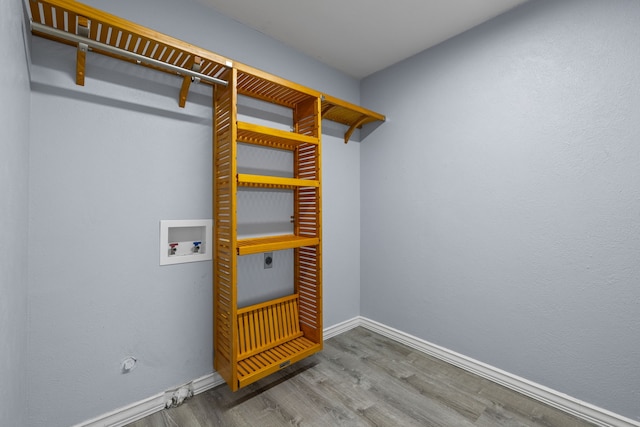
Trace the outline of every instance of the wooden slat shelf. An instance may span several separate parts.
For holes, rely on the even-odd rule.
[[[199,73],[212,78],[219,78],[233,65],[232,61],[217,54],[147,28],[73,0],[29,0],[31,14],[33,22],[75,36],[81,36],[87,40],[100,43],[108,47],[115,48],[186,70],[191,71],[197,59]],[[79,48],[76,83],[84,86],[85,55]],[[179,95],[179,105],[184,107],[191,78],[185,76]],[[94,47],[91,51],[129,62],[136,63],[134,59]],[[77,43],[63,38],[42,33],[33,29],[34,34],[70,45],[79,47]],[[144,63],[140,64],[157,70],[176,74],[176,72]],[[202,83],[211,84],[203,79]],[[81,30],[86,29],[86,34]]]
[[[297,294],[287,296],[237,310],[238,339],[237,376],[238,386],[242,387],[279,370],[308,356],[322,349],[322,345],[305,338],[299,324],[299,298]]]
[[[291,178],[270,176],[245,174],[237,174],[237,182],[239,186],[251,187],[268,188],[291,189],[302,187],[319,187],[319,181],[313,180]]]
[[[298,247],[318,245],[320,240],[318,237],[307,237],[290,234],[291,235],[283,235],[241,239],[237,239],[237,251],[238,255],[246,255],[281,250],[298,248]]]
[[[77,36],[81,35],[91,40],[179,67],[185,70],[193,70],[197,67],[198,72],[212,78],[227,79],[229,69],[233,67],[238,70],[237,91],[241,94],[291,108],[315,98],[322,98],[322,118],[347,125],[349,129],[345,135],[345,143],[349,139],[354,130],[368,123],[385,120],[385,116],[336,98],[241,63],[235,63],[230,59],[175,38],[166,35],[79,2],[71,0],[29,0],[31,18],[33,22]],[[84,85],[86,52],[79,50],[77,62],[76,80],[79,85]],[[184,108],[191,79],[184,75],[182,86],[179,91],[178,101],[180,106]],[[73,46],[78,46],[77,42],[46,34],[33,29],[34,34]],[[136,60],[110,52],[94,48],[91,51],[136,64]],[[175,72],[142,63],[147,67],[174,74]],[[87,35],[83,35],[82,29],[86,29]]]
[[[239,387],[243,387],[280,370],[281,369],[322,350],[322,344],[315,343],[302,336],[284,343],[271,349],[260,353],[247,359],[242,360],[237,363],[238,377],[238,383]]]
[[[293,339],[298,338],[304,334],[300,331],[298,320],[298,295],[294,294],[238,309],[237,313],[239,334],[238,353],[238,360],[247,359],[268,349],[275,347]]]
[[[265,146],[269,147],[289,150],[293,150],[302,144],[319,144],[319,138],[288,131],[281,130],[244,122],[237,122],[237,137],[239,142]]]
[[[248,96],[291,108],[295,108],[299,104],[312,99],[321,97],[320,93],[314,90],[290,81],[281,78],[252,67],[239,63],[235,63],[234,66],[238,71],[238,79],[237,88],[239,94]]]
[[[386,121],[386,116],[367,109],[327,95],[324,95],[322,99],[322,118],[328,120],[340,123],[350,127],[345,134],[345,143],[347,143],[356,128],[360,128],[366,124],[378,121]]]

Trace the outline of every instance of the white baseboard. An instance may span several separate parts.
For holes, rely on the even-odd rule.
[[[193,381],[193,386],[194,394],[198,394],[201,393],[225,383],[224,379],[216,372],[207,375]]]
[[[162,392],[143,400],[131,404],[127,406],[102,415],[93,419],[78,424],[73,427],[121,427],[164,409],[166,404],[166,393]],[[192,382],[194,394],[198,394],[224,383],[224,380],[215,372],[193,380]]]
[[[164,393],[160,393],[148,398],[99,416],[95,418],[77,424],[72,427],[112,427],[116,426],[120,427],[145,417],[161,410],[165,407]]]
[[[354,318],[347,320],[327,328],[323,329],[323,336],[324,340],[326,340],[340,334],[362,325],[362,317],[354,317]]]
[[[622,416],[579,400],[572,397],[465,356],[372,320],[361,316],[358,316],[324,329],[324,339],[328,339],[359,326],[365,328],[472,373],[594,424],[605,427],[640,427],[640,423]],[[121,427],[159,411],[165,408],[165,394],[164,392],[79,424],[73,427]],[[223,379],[215,372],[192,381],[194,394],[201,393],[224,383]]]
[[[608,427],[640,427],[640,423],[625,417],[595,406],[549,388],[520,377],[447,349],[369,319],[360,316],[356,323],[365,328],[441,360],[539,401],[599,426]]]

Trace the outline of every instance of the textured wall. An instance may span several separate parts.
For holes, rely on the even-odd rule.
[[[0,236],[3,254],[0,258],[0,379],[0,426],[25,426],[27,417],[27,390],[26,386],[27,354],[27,235],[28,199],[27,195],[28,173],[29,111],[30,100],[28,71],[23,40],[21,3],[14,0],[0,0],[0,58],[4,59],[0,75],[0,92],[2,99],[0,106]]]
[[[388,122],[366,138],[361,151],[362,213],[361,314],[494,366],[636,420],[640,420],[640,262],[640,73],[640,1],[533,1],[490,22],[366,79],[361,86],[363,104],[387,114]]]
[[[158,229],[160,219],[211,218],[211,96],[209,86],[193,85],[185,109],[177,108],[178,78],[89,53],[86,86],[74,85],[75,49],[38,38],[33,39],[32,145],[30,153],[30,296],[29,379],[31,408],[29,426],[66,426],[98,416],[212,372],[211,262],[158,266]],[[154,29],[318,89],[359,102],[359,86],[355,80],[217,14],[196,1],[89,1],[92,5]],[[346,214],[336,214],[340,207],[326,207],[324,227],[325,251],[334,256],[325,258],[325,324],[329,326],[359,315],[359,198],[341,199],[345,187],[351,195],[359,193],[359,143],[345,145],[335,135],[338,130],[330,128],[324,140],[324,194],[326,203],[345,202]],[[120,373],[120,361],[129,354],[138,357],[138,366],[127,376]],[[244,276],[251,279],[263,272],[259,258]],[[73,394],[73,405],[50,398],[68,391]],[[288,264],[277,261],[272,273]],[[256,293],[244,292],[249,301]]]

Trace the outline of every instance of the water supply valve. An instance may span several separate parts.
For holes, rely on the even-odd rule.
[[[171,256],[176,255],[176,254],[178,247],[179,243],[175,243],[169,243],[169,248],[170,246],[169,252],[169,256]]]

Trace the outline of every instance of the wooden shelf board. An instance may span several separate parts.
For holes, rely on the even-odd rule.
[[[243,387],[282,369],[319,351],[322,349],[322,344],[313,342],[304,337],[298,337],[275,347],[243,360],[237,363],[238,379],[238,387]]]
[[[29,2],[33,21],[56,29],[78,35],[80,26],[88,28],[88,39],[103,43],[170,64],[175,64],[189,71],[197,58],[200,63],[199,72],[210,77],[227,79],[230,67],[238,69],[238,93],[288,107],[293,108],[312,99],[322,98],[322,117],[351,127],[345,135],[345,143],[355,129],[372,122],[386,120],[383,115],[322,93],[241,63],[236,63],[225,57],[110,14],[79,2],[70,0],[33,0]],[[137,62],[126,57],[94,48],[93,51],[133,63]],[[69,44],[76,44],[33,30],[35,34]],[[78,61],[77,74],[81,81],[84,77],[83,61]],[[179,101],[181,107],[186,100],[187,88],[183,88]],[[142,65],[170,73],[174,72],[150,65]]]
[[[189,71],[196,57],[201,61],[201,73],[210,77],[220,78],[234,64],[231,60],[209,51],[126,20],[111,14],[76,1],[66,0],[33,0],[29,2],[31,15],[34,22],[62,31],[79,36],[79,23],[86,23],[88,30],[88,39],[115,47],[169,64],[174,64]],[[129,62],[135,63],[136,61],[116,54],[93,48],[93,52],[99,53]],[[40,33],[34,29],[34,34],[48,38],[68,44],[75,45],[74,43]],[[141,64],[148,67],[173,74],[173,72],[151,65]]]
[[[322,339],[314,339],[305,335],[302,330],[299,318],[299,299],[298,294],[293,294],[243,308],[237,310],[238,344],[236,356],[237,384],[239,388],[258,380],[318,351],[322,348]]]
[[[239,142],[284,149],[292,150],[302,144],[319,144],[319,138],[287,131],[267,127],[244,122],[237,122],[237,138]]]
[[[319,181],[315,180],[310,180],[291,178],[259,175],[245,174],[237,174],[237,182],[239,186],[261,187],[268,188],[285,188],[308,187],[319,187]]]
[[[299,104],[312,98],[318,98],[322,95],[314,90],[241,63],[234,63],[234,67],[238,70],[238,93],[260,99],[265,101],[292,108]]]
[[[350,127],[345,134],[345,144],[349,139],[356,128],[360,128],[366,124],[378,121],[385,121],[386,117],[383,115],[351,103],[326,95],[322,96],[322,118],[328,120],[340,123]]]
[[[237,249],[238,255],[245,255],[266,252],[289,249],[305,246],[314,246],[319,244],[319,238],[315,237],[307,237],[297,236],[290,234],[292,235],[283,235],[262,237],[237,240]]]

